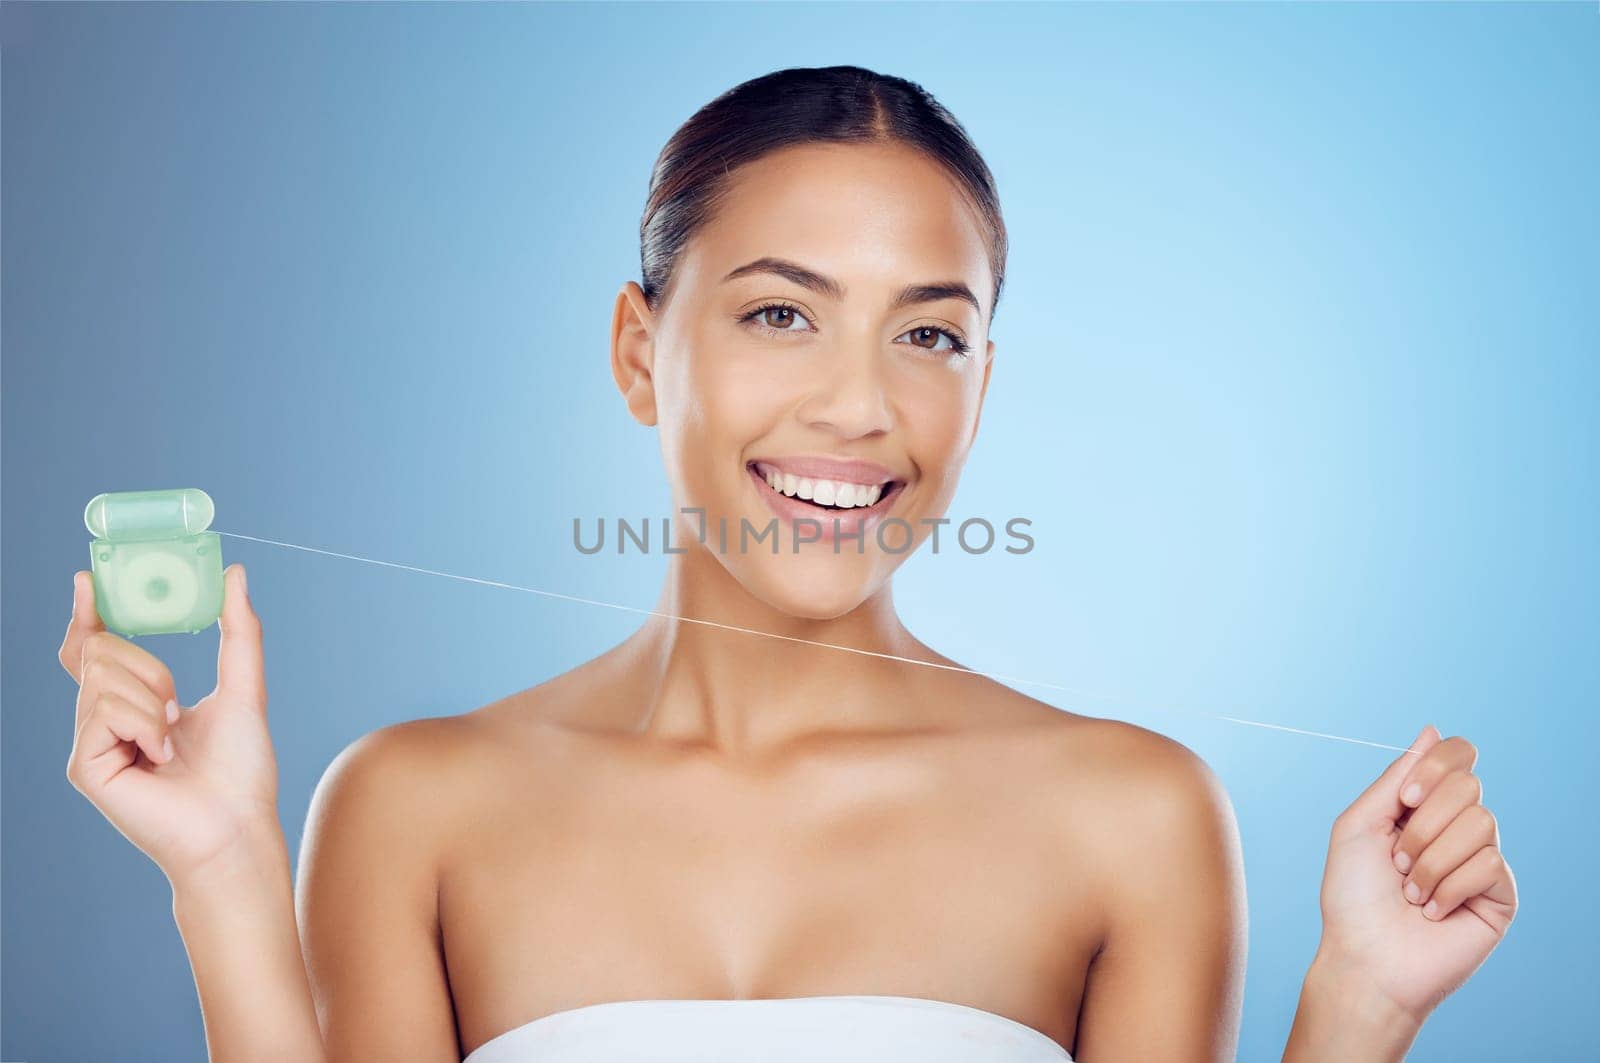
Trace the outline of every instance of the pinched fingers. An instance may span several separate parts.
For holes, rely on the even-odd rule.
[[[1426,905],[1444,879],[1463,867],[1482,850],[1498,851],[1498,827],[1494,814],[1482,805],[1473,804],[1461,811],[1442,832],[1423,849],[1403,884],[1402,891],[1409,902]]]
[[[83,642],[81,664],[77,676],[80,686],[78,723],[81,727],[86,700],[92,702],[92,693],[102,684],[107,683],[137,703],[143,700],[132,687],[142,689],[157,706],[163,706],[167,700],[177,701],[175,685],[171,672],[163,662],[148,651],[109,631],[102,630],[91,634]]]
[[[1423,916],[1433,920],[1443,919],[1458,907],[1465,903],[1503,934],[1514,915],[1517,901],[1513,874],[1498,845],[1486,845],[1444,878],[1434,890],[1432,897],[1423,905]],[[1474,898],[1486,898],[1494,904],[1479,905]]]
[[[1410,810],[1394,841],[1391,858],[1404,877],[1401,891],[1408,901],[1422,907],[1424,917],[1439,921],[1465,903],[1502,931],[1517,907],[1514,879],[1501,851],[1497,818],[1482,802],[1483,782],[1473,771],[1479,755],[1475,745],[1458,735],[1439,742],[1412,767],[1400,788],[1400,804]],[[1484,896],[1491,904],[1472,903]]]
[[[144,679],[129,670],[121,660],[108,655],[99,655],[89,659],[83,670],[84,681],[79,690],[76,708],[76,729],[81,730],[96,701],[104,694],[113,694],[154,717],[165,718],[168,714],[166,705],[171,696],[152,689]]]
[[[75,735],[65,774],[76,788],[88,795],[135,761],[137,755],[125,743],[134,744],[154,764],[165,764],[174,756],[168,729],[178,718],[170,673],[159,660],[108,631],[92,633],[85,641],[76,708]]]
[[[1462,813],[1472,807],[1481,807],[1482,789],[1481,779],[1469,770],[1457,769],[1446,774],[1432,789],[1420,805],[1411,811],[1404,826],[1397,835],[1391,852],[1396,868],[1403,873],[1410,871],[1417,862],[1421,853],[1443,835]]]
[[[76,735],[66,771],[67,778],[81,793],[89,794],[133,762],[134,756],[126,752],[125,743],[133,743],[152,763],[163,764],[171,760],[173,756],[165,711],[154,713],[113,691],[102,690],[86,713]],[[108,759],[107,753],[117,753]]]

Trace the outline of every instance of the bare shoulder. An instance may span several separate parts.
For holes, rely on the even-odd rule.
[[[423,913],[435,911],[435,893],[463,827],[482,820],[516,783],[560,773],[566,749],[543,736],[560,734],[558,718],[566,685],[560,675],[556,679],[460,714],[415,718],[376,728],[351,741],[332,759],[318,782],[308,810],[301,850],[302,879],[298,893],[318,892],[326,909],[328,893],[344,893],[359,878],[339,872],[356,865],[377,869]]]
[[[970,732],[989,732],[1039,751],[1040,784],[1056,781],[1073,787],[1078,798],[1086,787],[1115,798],[1132,812],[1158,816],[1180,814],[1198,800],[1203,803],[1226,797],[1214,772],[1198,754],[1179,741],[1151,729],[1123,721],[1072,712],[1025,694],[925,647],[944,670],[920,677],[919,703],[941,706],[953,727]]]
[[[436,866],[437,840],[446,835],[452,818],[451,795],[459,792],[457,781],[469,776],[470,748],[474,740],[470,725],[461,717],[431,717],[404,721],[367,732],[345,746],[327,766],[317,784],[309,806],[301,848],[301,893],[313,886],[324,892],[350,879],[324,874],[308,885],[312,871],[365,861],[408,883],[418,903],[430,900]]]
[[[346,771],[351,769],[381,772],[394,769],[398,764],[413,768],[421,763],[437,763],[470,738],[471,713],[459,715],[415,718],[380,727],[361,736],[344,748],[330,765]]]
[[[605,688],[602,666],[613,652],[478,708],[456,714],[414,718],[378,728],[355,739],[335,756],[319,781],[308,818],[308,836],[335,814],[344,829],[363,824],[380,834],[386,821],[410,840],[405,857],[413,862],[430,840],[448,841],[455,826],[477,813],[514,778],[525,781],[545,770],[556,771],[570,752],[570,738],[587,705],[608,700],[593,696]]]
[[[1197,752],[1176,739],[1135,723],[1069,712],[985,679],[980,716],[992,721],[1029,754],[1010,763],[1023,765],[1036,792],[1049,797],[1038,806],[1067,818],[1075,840],[1124,855],[1137,846],[1140,863],[1148,869],[1153,861],[1195,859],[1197,849],[1208,846],[1225,850],[1235,843],[1236,828],[1231,803],[1218,774]]]
[[[330,803],[370,805],[373,812],[382,810],[405,816],[438,803],[437,786],[467,767],[468,751],[478,737],[469,715],[428,717],[402,721],[367,732],[344,747],[330,763],[319,782],[312,802],[312,816]]]
[[[1058,759],[1066,774],[1057,777],[1057,811],[1064,819],[1063,834],[1074,841],[1079,873],[1088,877],[1098,898],[1103,936],[1096,969],[1102,998],[1111,995],[1126,1003],[1141,997],[1111,987],[1178,977],[1185,970],[1201,1002],[1186,1013],[1196,1031],[1220,1014],[1237,1016],[1247,922],[1243,857],[1233,805],[1218,774],[1196,751],[1172,737],[1126,721],[1073,716],[1072,735]],[[1216,960],[1209,965],[1197,964],[1194,956]],[[1174,959],[1174,949],[1191,958]]]
[[[967,685],[961,697],[972,719],[1003,727],[1019,727],[1058,745],[1074,772],[1091,768],[1108,783],[1121,781],[1143,787],[1158,786],[1168,797],[1192,795],[1195,788],[1208,789],[1218,784],[1212,769],[1196,752],[1174,738],[1134,723],[1067,711],[984,677],[960,677]],[[1172,786],[1189,793],[1170,793]]]
[[[1107,718],[1075,717],[1079,722],[1073,767],[1085,770],[1089,779],[1102,788],[1132,820],[1148,828],[1195,827],[1230,805],[1226,792],[1214,769],[1192,748],[1166,734],[1129,722]]]
[[[1096,719],[1091,738],[1083,744],[1096,763],[1088,775],[1097,785],[1106,828],[1096,835],[1109,858],[1122,863],[1136,855],[1144,871],[1156,881],[1183,881],[1197,894],[1209,892],[1219,905],[1227,905],[1226,895],[1242,887],[1242,861],[1237,826],[1231,801],[1218,774],[1200,755],[1182,742],[1147,728],[1122,721]],[[1119,896],[1130,898],[1134,895],[1119,889]]]

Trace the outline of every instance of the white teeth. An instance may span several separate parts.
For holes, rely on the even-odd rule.
[[[815,502],[820,505],[842,508],[870,507],[879,501],[887,484],[868,485],[849,482],[807,478],[770,469],[762,475],[769,486],[785,495]]]

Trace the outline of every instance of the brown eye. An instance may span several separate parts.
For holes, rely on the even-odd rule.
[[[741,321],[754,325],[770,333],[788,332],[797,333],[808,331],[809,321],[794,307],[781,303],[772,303],[761,306],[743,315]],[[797,320],[803,323],[800,327],[793,327]]]
[[[965,357],[970,349],[965,340],[950,331],[932,326],[921,326],[901,335],[912,337],[912,345],[931,352]],[[949,344],[945,346],[938,346],[940,339],[948,340]],[[930,341],[925,344],[924,339]]]

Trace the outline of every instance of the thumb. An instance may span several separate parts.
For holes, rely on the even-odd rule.
[[[221,635],[218,656],[218,689],[240,699],[264,713],[266,706],[266,697],[260,622],[249,601],[243,564],[233,564],[224,573],[225,600],[219,619]]]
[[[71,621],[73,626],[81,631],[84,635],[106,629],[98,614],[95,587],[92,572],[84,569],[74,573],[74,595]]]
[[[1346,810],[1346,816],[1353,820],[1357,826],[1393,826],[1397,819],[1410,809],[1400,801],[1400,786],[1421,756],[1442,740],[1440,732],[1430,723],[1422,729],[1406,751],[1398,756],[1373,783],[1366,788]]]
[[[98,616],[92,572],[80,570],[74,573],[74,584],[72,612],[62,644],[58,652],[58,660],[75,682],[82,683],[82,659],[85,640],[92,634],[106,630],[103,623]]]

